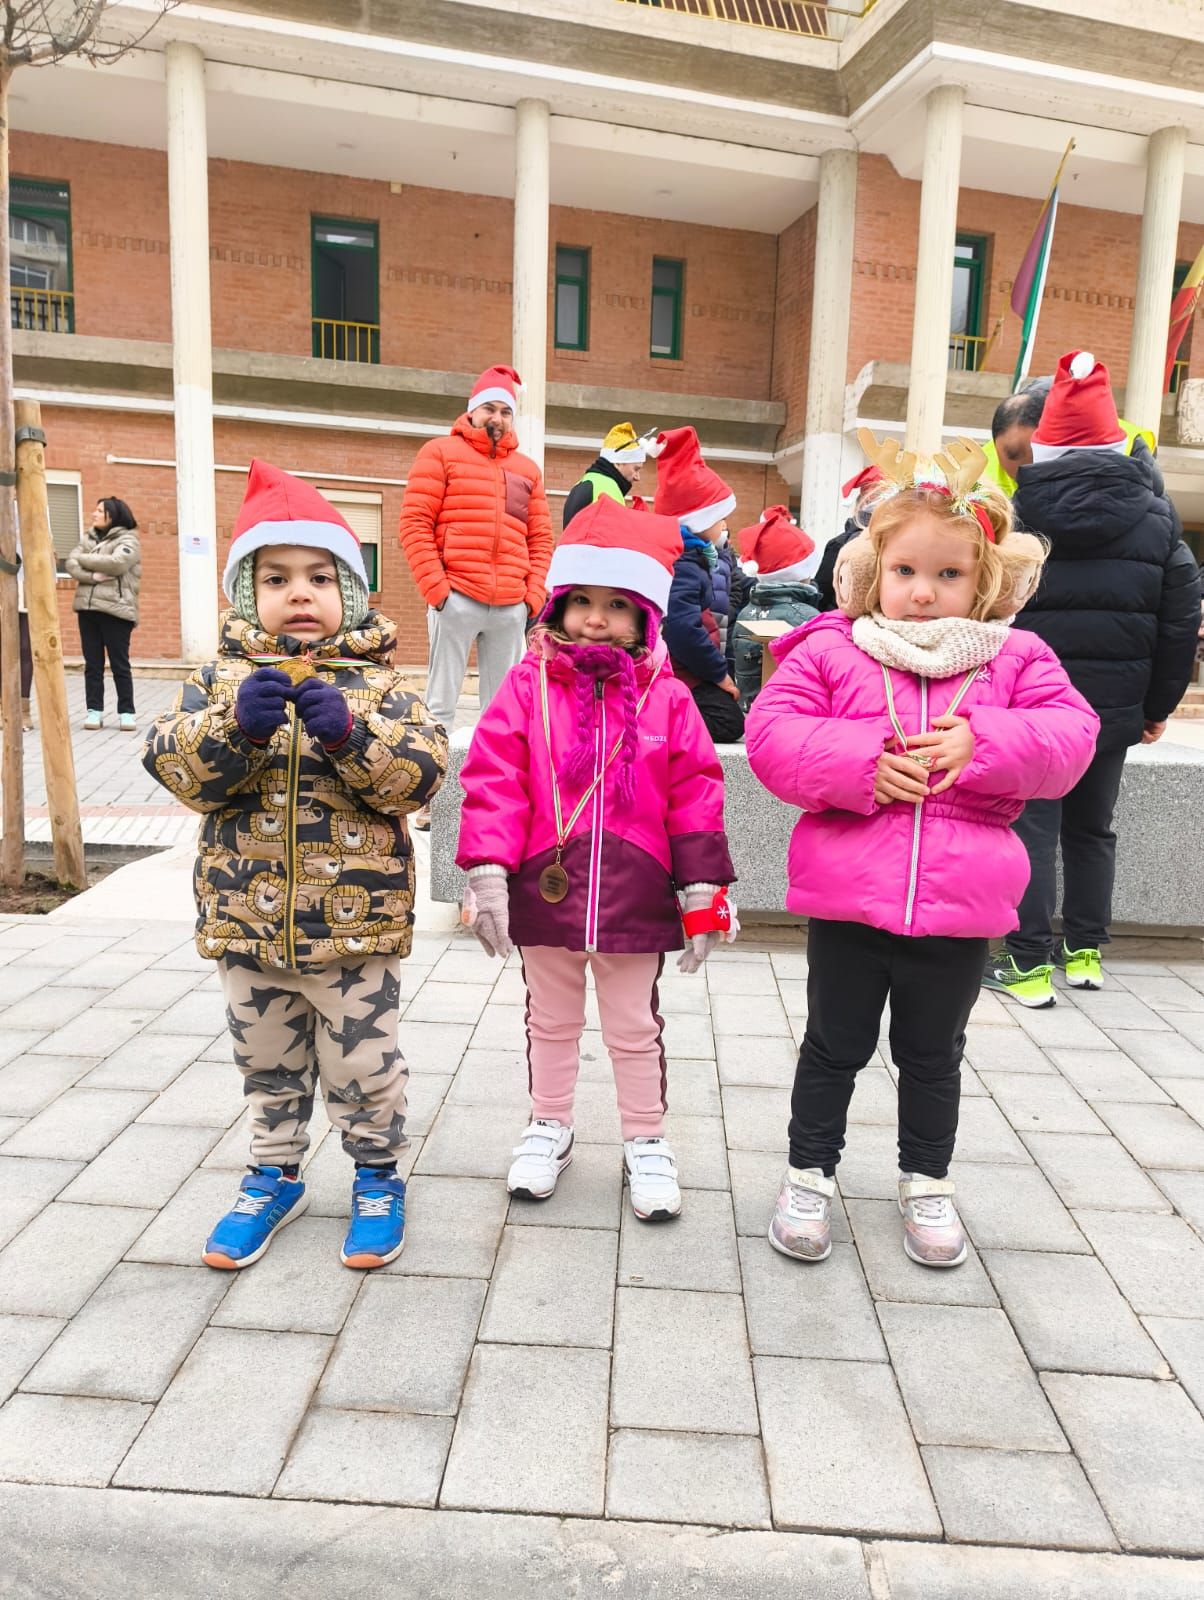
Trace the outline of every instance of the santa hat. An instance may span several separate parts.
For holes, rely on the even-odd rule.
[[[800,565],[815,549],[814,541],[797,525],[786,506],[778,505],[763,511],[759,522],[742,530],[738,536],[742,570],[749,576],[766,576]]]
[[[611,428],[604,439],[600,453],[602,459],[612,463],[642,463],[647,459],[648,447],[654,436],[654,431],[638,438],[631,422],[622,422]]]
[[[497,402],[509,406],[512,410],[516,409],[516,394],[522,387],[521,379],[513,368],[505,366],[494,366],[482,372],[475,385],[465,408],[468,413],[488,402]]]
[[[666,611],[675,563],[684,548],[676,520],[652,513],[631,511],[608,496],[601,496],[572,519],[556,547],[547,575],[547,588],[553,592],[573,585],[606,587],[624,590],[645,600],[660,613]]]
[[[865,467],[842,486],[841,493],[842,500],[847,500],[855,493],[859,495],[876,484],[884,480],[885,475],[879,467],[871,464]]]
[[[1059,362],[1051,389],[1031,441],[1034,462],[1054,459],[1068,450],[1085,449],[1123,451],[1127,439],[1119,422],[1107,367],[1089,352],[1075,351],[1064,355]]]
[[[223,590],[232,603],[237,603],[235,589],[242,560],[268,545],[291,545],[324,550],[343,563],[363,587],[365,599],[370,589],[359,540],[343,517],[314,487],[263,461],[251,461],[244,499],[236,523],[223,575]]]
[[[688,426],[661,432],[656,440],[657,486],[654,503],[655,513],[673,517],[693,533],[703,533],[735,510],[736,498],[729,486],[703,459],[695,428]]]

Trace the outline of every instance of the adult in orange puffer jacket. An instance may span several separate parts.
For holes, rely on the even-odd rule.
[[[481,374],[464,413],[445,438],[429,441],[420,449],[409,475],[401,510],[400,541],[417,585],[427,603],[430,650],[426,703],[434,718],[450,733],[471,647],[477,643],[482,710],[489,703],[505,675],[524,653],[526,620],[542,608],[553,539],[542,475],[534,461],[518,452],[513,423],[518,375],[512,368],[494,367]]]

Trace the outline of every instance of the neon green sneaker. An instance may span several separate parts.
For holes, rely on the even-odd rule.
[[[1056,996],[1052,981],[1053,964],[1041,965],[1026,971],[1019,968],[1011,955],[1006,952],[991,958],[983,977],[983,987],[1009,994],[1021,1005],[1035,1010],[1056,1006]]]
[[[1059,963],[1065,970],[1068,985],[1076,989],[1099,990],[1104,987],[1101,954],[1098,949],[1088,948],[1072,951],[1063,942]]]

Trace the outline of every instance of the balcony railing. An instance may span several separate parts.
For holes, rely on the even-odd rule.
[[[961,371],[974,372],[979,370],[988,341],[985,337],[952,332],[949,336],[948,357],[948,368],[952,371]]]
[[[380,363],[380,325],[325,318],[313,318],[312,323],[312,353],[316,358],[359,363]]]
[[[849,21],[861,18],[872,9],[876,0],[867,0],[861,4],[842,5],[802,0],[621,0],[625,4],[636,5],[713,20],[740,23],[809,38],[839,40],[843,38]]]
[[[12,286],[10,290],[11,324],[14,329],[39,332],[74,333],[74,316],[73,293],[20,286]]]

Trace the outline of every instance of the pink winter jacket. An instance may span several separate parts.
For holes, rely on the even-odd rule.
[[[1010,826],[1030,799],[1060,798],[1077,782],[1092,758],[1100,720],[1069,680],[1053,652],[1032,633],[1015,630],[997,657],[981,669],[957,710],[969,719],[975,742],[974,756],[951,789],[916,806],[898,801],[882,806],[874,800],[875,763],[894,732],[888,715],[882,666],[853,643],[849,619],[826,612],[771,645],[780,667],[756,699],[745,727],[750,764],[761,782],[777,797],[803,810],[789,846],[787,908],[796,914],[867,924],[893,933],[919,936],[998,937],[1018,927],[1016,908],[1029,879],[1028,855]],[[945,714],[965,676],[931,680],[891,670],[899,725],[908,736],[931,728],[932,719]]]
[[[502,864],[510,875],[510,933],[514,943],[608,953],[646,953],[680,949],[684,943],[675,889],[691,882],[728,883],[735,880],[723,826],[723,781],[714,747],[688,689],[673,676],[663,644],[635,663],[640,695],[657,667],[656,681],[640,715],[634,805],[624,810],[616,797],[617,759],[569,836],[562,859],[570,891],[558,905],[545,902],[538,892],[538,875],[555,857],[556,835],[548,754],[541,713],[538,658],[534,650],[512,669],[478,723],[460,777],[464,792],[457,861],[463,869],[487,863]],[[553,753],[560,771],[578,736],[572,667],[567,657],[553,654],[547,666]],[[609,752],[623,728],[619,684],[608,678],[595,705],[596,750]],[[580,799],[584,786],[572,789],[560,779],[565,823]]]

